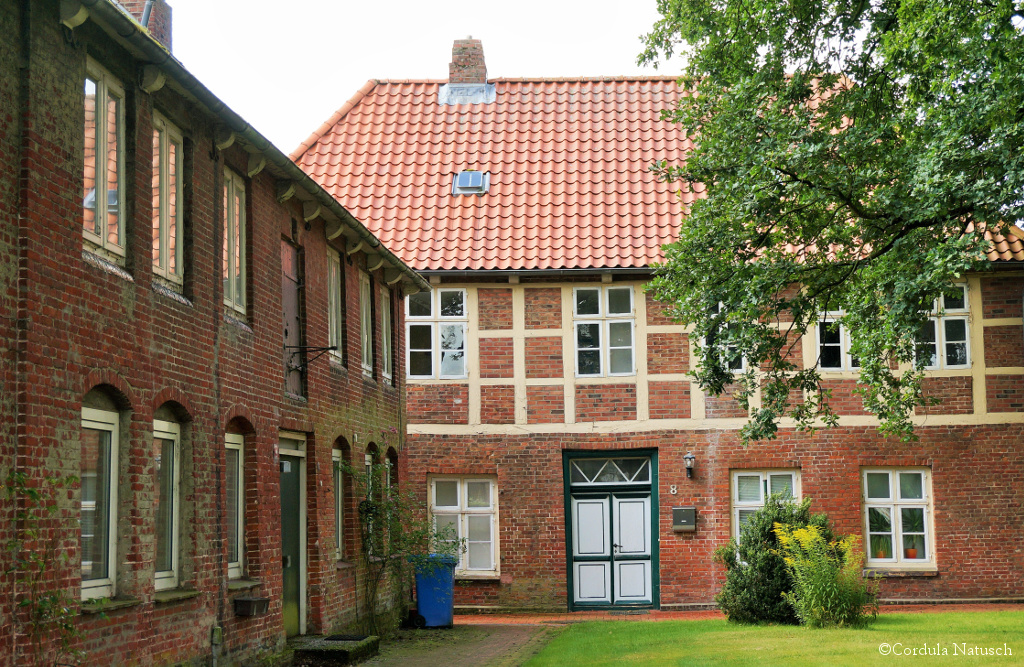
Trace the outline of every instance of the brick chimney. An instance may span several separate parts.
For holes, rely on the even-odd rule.
[[[486,67],[481,40],[469,38],[454,41],[452,55],[452,61],[449,66],[449,84],[486,84]]]
[[[121,5],[141,24],[148,29],[153,36],[170,51],[172,47],[172,10],[165,0],[152,0],[147,26],[143,22],[147,0],[119,0]]]

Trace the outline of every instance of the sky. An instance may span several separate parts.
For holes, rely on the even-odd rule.
[[[167,0],[173,11],[173,53],[202,83],[287,155],[371,79],[447,79],[453,41],[471,36],[482,40],[489,78],[606,76],[640,74],[678,74],[683,66],[678,62],[663,63],[658,69],[637,67],[635,60],[642,48],[640,39],[657,21],[656,0],[534,0],[441,2],[426,0]]]

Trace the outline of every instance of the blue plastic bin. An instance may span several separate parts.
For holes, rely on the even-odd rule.
[[[417,619],[417,626],[422,621],[423,627],[436,628],[450,628],[453,624],[453,604],[454,572],[457,559],[451,556],[435,554],[430,554],[424,562],[414,563],[415,571],[417,606],[418,615],[423,619]]]

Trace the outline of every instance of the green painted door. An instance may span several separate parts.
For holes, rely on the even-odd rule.
[[[302,459],[294,456],[281,456],[280,488],[283,585],[283,599],[282,614],[287,637],[300,634],[301,566],[301,525],[302,515],[300,485],[300,466]]]

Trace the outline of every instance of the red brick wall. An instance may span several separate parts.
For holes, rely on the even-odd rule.
[[[66,40],[56,0],[20,4],[0,0],[0,35],[32,35],[23,55],[19,39],[0,39],[0,265],[0,381],[0,471],[20,467],[34,482],[46,475],[81,474],[79,436],[84,395],[94,388],[108,388],[123,416],[119,449],[116,596],[138,601],[126,608],[76,616],[84,664],[183,664],[216,659],[231,664],[251,660],[267,649],[282,646],[279,469],[275,453],[281,428],[307,434],[308,566],[308,630],[313,633],[341,629],[355,621],[364,570],[356,559],[341,568],[335,559],[331,445],[342,438],[360,456],[368,443],[404,450],[404,335],[400,309],[395,318],[395,385],[383,381],[379,358],[372,378],[364,377],[359,367],[358,269],[365,257],[357,253],[346,267],[350,365],[346,368],[324,356],[309,364],[306,397],[284,395],[281,317],[281,235],[303,248],[305,344],[327,346],[326,235],[320,219],[293,235],[293,219],[302,221],[300,201],[277,202],[277,177],[267,171],[247,179],[248,314],[230,318],[222,303],[220,227],[224,165],[245,174],[249,154],[240,145],[218,152],[211,139],[219,121],[181,97],[170,85],[150,95],[136,89],[140,65],[91,21],[76,29],[74,44]],[[87,52],[125,86],[125,194],[127,259],[119,269],[84,251],[82,230],[83,122],[83,75]],[[186,272],[181,298],[168,295],[151,272],[152,112],[158,109],[185,132],[187,142],[182,229]],[[153,578],[155,555],[153,420],[159,408],[173,406],[182,424],[180,587],[199,592],[193,599],[156,603]],[[245,426],[245,575],[260,582],[248,593],[271,598],[269,613],[253,618],[234,617],[230,609],[237,592],[227,590],[224,433],[230,424]],[[82,493],[77,487],[63,497],[58,537],[65,559],[54,559],[54,578],[76,600],[80,594],[78,506]],[[23,635],[12,622],[19,614],[11,578],[0,574],[0,666],[30,664]],[[0,506],[0,542],[12,537],[9,510]],[[224,645],[211,650],[212,626],[223,628]],[[354,520],[347,527],[351,557],[358,545]]]
[[[562,325],[561,318],[561,290],[557,288],[528,288],[524,290],[525,296],[525,325],[527,329],[560,329]]]
[[[481,396],[481,422],[485,424],[507,424],[514,423],[514,400],[515,396],[514,387],[509,385],[485,385],[480,388]]]
[[[512,319],[512,290],[508,288],[479,288],[477,291],[479,311],[479,325],[481,330],[496,330],[511,329],[513,324]]]
[[[730,470],[780,468],[800,470],[803,496],[813,498],[812,510],[827,513],[839,533],[863,534],[860,470],[866,467],[922,466],[931,470],[937,571],[936,576],[879,579],[881,598],[930,599],[1024,596],[1021,554],[1006,546],[1022,540],[1018,509],[1024,501],[1024,425],[993,426],[919,427],[919,441],[909,445],[881,437],[874,428],[840,428],[804,434],[784,429],[775,440],[744,448],[734,431],[693,432],[668,430],[609,434],[557,434],[510,437],[493,435],[410,436],[409,480],[422,492],[427,472],[456,458],[464,474],[496,474],[500,498],[499,533],[501,556],[501,582],[460,582],[455,589],[455,604],[565,609],[568,603],[562,451],[607,450],[610,455],[648,448],[658,451],[658,517],[660,604],[711,603],[723,580],[723,568],[713,562],[712,553],[730,539]],[[699,518],[695,533],[674,533],[671,529],[671,506],[696,506]],[[682,457],[689,449],[697,458],[693,480],[686,478]]]
[[[558,378],[563,377],[562,338],[554,336],[546,337],[525,338],[525,365],[527,378]]]
[[[720,418],[739,418],[746,417],[748,413],[740,404],[735,397],[735,388],[727,386],[724,392],[720,396],[705,395],[705,414],[707,419]]]
[[[986,386],[987,408],[989,412],[1019,412],[1024,411],[1024,375],[986,375]]]
[[[560,385],[555,386],[527,386],[527,417],[528,423],[564,423],[564,388]]]
[[[651,419],[685,419],[691,417],[690,402],[690,383],[685,381],[674,381],[660,382],[652,381],[648,383],[649,389],[649,415]]]
[[[575,390],[576,422],[595,421],[615,421],[636,419],[636,386],[632,384],[611,384],[607,385],[576,385]]]
[[[1024,366],[1024,326],[1018,325],[1010,325],[1006,326],[984,327],[984,357],[986,366],[990,368],[1003,367],[1019,367]]]
[[[648,372],[652,374],[681,373],[687,372],[689,368],[688,358],[689,360],[688,335],[681,333],[652,333],[647,336],[647,356]]]
[[[468,423],[468,387],[464,384],[451,385],[418,384],[406,386],[406,403],[408,414],[408,422],[412,424],[423,423],[461,424]]]
[[[1007,277],[1003,278],[989,277],[983,277],[981,282],[983,318],[1022,318],[1022,299],[1024,299],[1024,278],[1018,277]]]
[[[864,409],[861,395],[853,393],[859,383],[853,379],[828,379],[821,382],[823,389],[831,390],[831,396],[827,402],[837,415],[861,415],[870,414]]]
[[[656,301],[648,291],[644,293],[647,315],[647,325],[668,325],[675,324],[666,314],[666,306],[662,302]]]
[[[915,414],[973,414],[973,379],[969,376],[963,377],[925,377],[923,381],[923,394],[928,399],[937,398],[940,402],[935,405],[918,406]]]
[[[479,339],[480,363],[480,378],[511,378],[514,374],[514,356],[513,339],[509,337],[494,338],[486,337]]]

